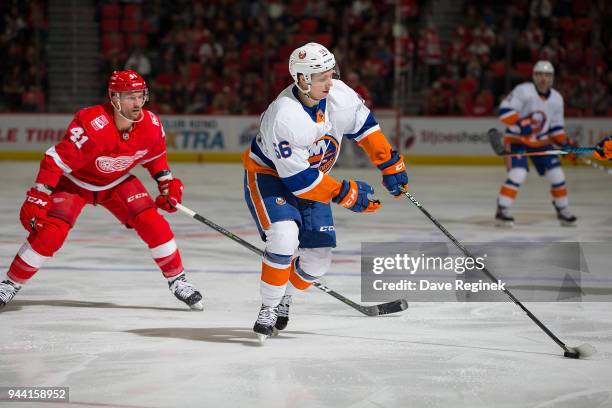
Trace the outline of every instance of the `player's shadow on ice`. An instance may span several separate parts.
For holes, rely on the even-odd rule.
[[[69,307],[78,308],[93,308],[116,309],[145,310],[170,311],[184,311],[188,312],[192,310],[185,307],[178,307],[174,308],[166,307],[149,306],[127,305],[118,305],[113,303],[72,300],[14,300],[4,307],[0,313],[22,310],[24,307],[33,306]]]
[[[125,332],[147,337],[183,339],[216,343],[230,343],[253,347],[261,347],[254,332],[250,328],[232,327],[215,327],[205,328],[183,327],[169,327],[167,328],[156,328],[127,330]],[[280,335],[269,339],[266,341],[276,341],[293,338],[292,334],[312,334],[307,332],[291,331],[283,331]]]

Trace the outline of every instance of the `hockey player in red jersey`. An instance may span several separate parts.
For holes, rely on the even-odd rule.
[[[0,283],[0,308],[6,305],[20,289],[62,245],[84,206],[88,204],[103,206],[128,228],[133,228],[150,249],[152,256],[167,280],[171,292],[192,309],[202,310],[202,294],[186,280],[179,251],[168,223],[158,212],[157,208],[170,212],[176,211],[173,205],[182,201],[183,183],[170,172],[166,156],[165,135],[159,117],[142,107],[148,99],[147,86],[142,77],[134,71],[115,71],[110,78],[108,86],[109,102],[80,110],[69,125],[63,139],[57,144],[46,151],[33,187],[28,191],[20,212],[20,221],[30,234],[11,264],[5,280]],[[140,181],[129,172],[138,164],[143,165],[157,182],[160,193],[154,202]]]

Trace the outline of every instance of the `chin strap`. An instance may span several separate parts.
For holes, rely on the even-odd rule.
[[[139,119],[135,120],[132,120],[123,115],[121,111],[121,106],[119,101],[117,101],[117,103],[118,107],[117,108],[111,98],[111,104],[117,113],[124,119],[131,123],[136,123],[141,122],[144,118],[144,112],[141,110],[141,114]],[[144,102],[141,108],[144,106]]]
[[[306,84],[308,85],[308,88],[305,90],[303,90],[296,82],[296,86],[301,93],[308,98],[313,101],[318,103],[321,99],[317,99],[312,97],[310,94],[311,88],[310,84]]]

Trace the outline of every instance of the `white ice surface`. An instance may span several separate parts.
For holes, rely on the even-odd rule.
[[[172,296],[144,246],[133,232],[122,227],[102,208],[86,207],[65,245],[0,314],[0,386],[69,386],[72,407],[354,407],[612,407],[612,303],[528,303],[528,307],[568,345],[592,343],[600,352],[587,360],[563,359],[561,350],[512,303],[411,303],[408,310],[400,314],[374,318],[362,316],[314,287],[294,303],[288,330],[259,347],[251,328],[259,308],[259,260],[247,250],[182,214],[169,215],[190,278],[205,294],[205,312],[190,312]],[[494,229],[492,220],[497,192],[504,177],[504,168],[490,167],[410,167],[411,190],[429,211],[461,241],[557,241],[612,242],[612,177],[591,168],[566,168],[571,206],[579,219],[577,228],[561,228],[555,218],[546,181],[531,173],[513,210],[518,225],[512,230]],[[393,200],[382,194],[378,171],[336,169],[334,176],[365,179],[374,185],[385,205],[380,212],[365,216],[334,208],[339,245],[326,283],[334,289],[355,300],[360,298],[359,253],[361,241],[446,241],[445,237],[407,200]],[[186,184],[184,204],[255,244],[262,245],[242,198],[242,173],[238,165],[175,164],[174,171]],[[19,207],[37,169],[37,163],[0,162],[0,264],[4,271],[26,236],[18,221]],[[0,406],[30,407],[55,406],[59,404],[0,402]],[[151,192],[157,191],[142,171],[138,171]]]

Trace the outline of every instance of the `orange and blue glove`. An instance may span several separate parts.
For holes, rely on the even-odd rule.
[[[400,188],[407,189],[408,187],[408,177],[406,171],[406,167],[402,156],[396,151],[391,151],[391,159],[377,166],[381,170],[383,177],[383,184],[392,195],[397,197],[402,193]]]
[[[579,147],[579,144],[575,141],[567,138],[565,142],[560,144],[561,148],[574,147]],[[577,162],[577,158],[578,158],[576,153],[569,153],[563,156],[563,157],[568,160],[574,163],[575,165]]]
[[[338,195],[332,199],[332,201],[354,212],[373,212],[379,209],[383,205],[377,200],[370,200],[367,195],[374,194],[374,189],[366,183],[362,181],[348,180],[344,180]]]

